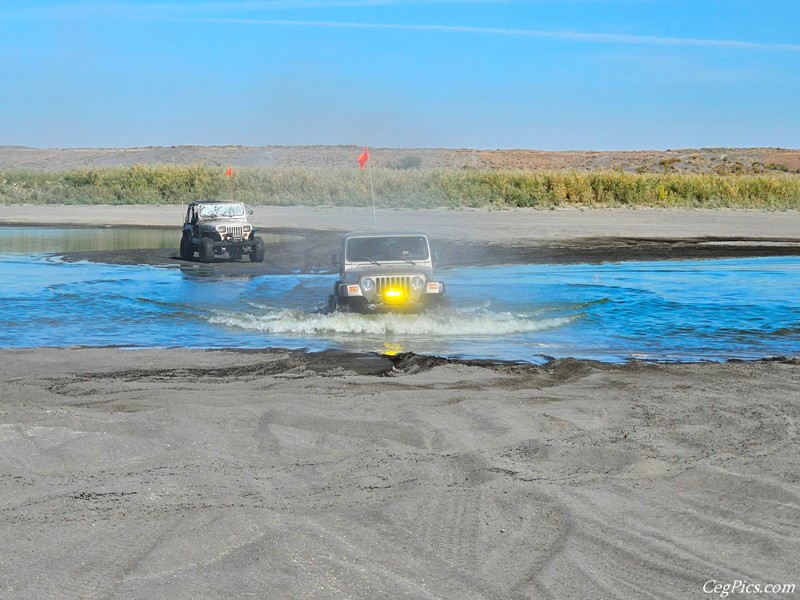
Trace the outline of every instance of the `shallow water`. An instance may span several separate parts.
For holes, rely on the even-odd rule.
[[[22,227],[0,226],[0,254],[24,254],[145,249],[176,249],[180,238],[180,227],[172,228],[112,227],[101,228],[85,227]],[[261,237],[267,242],[298,240],[296,236],[261,233]]]
[[[0,254],[25,254],[59,252],[100,251],[136,249],[159,249],[176,247],[180,234],[180,229],[174,230],[151,228],[113,227],[104,228],[58,227],[0,227]]]
[[[620,362],[634,358],[653,360],[718,360],[800,355],[800,261],[798,257],[586,265],[533,265],[457,269],[439,272],[447,283],[451,306],[421,315],[385,315],[325,314],[324,308],[334,275],[279,275],[252,277],[230,277],[176,268],[70,263],[43,254],[11,253],[7,250],[0,255],[0,347],[68,346],[75,345],[138,347],[257,348],[268,346],[315,349],[335,348],[358,351],[431,353],[445,356],[541,362],[550,357],[574,357]]]

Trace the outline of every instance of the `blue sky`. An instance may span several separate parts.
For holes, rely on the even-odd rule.
[[[565,150],[661,149],[699,147],[800,147],[800,3],[795,0],[561,0],[295,0],[114,2],[29,0],[0,7],[0,58],[5,69],[0,96],[0,144],[45,147],[119,147],[189,145],[287,145],[352,144],[379,147],[514,148]]]

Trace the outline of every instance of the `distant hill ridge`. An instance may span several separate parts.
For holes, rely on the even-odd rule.
[[[533,170],[545,169],[589,171],[614,169],[639,173],[655,172],[720,173],[725,174],[775,172],[800,173],[800,150],[773,148],[711,148],[664,150],[610,151],[547,151],[518,149],[498,150],[425,148],[370,148],[370,166],[374,168],[409,169],[510,169]],[[142,165],[214,165],[244,168],[295,167],[305,168],[358,167],[356,159],[363,147],[351,145],[311,146],[185,146],[122,148],[84,148],[46,149],[17,146],[0,146],[0,171],[29,170],[48,172]]]

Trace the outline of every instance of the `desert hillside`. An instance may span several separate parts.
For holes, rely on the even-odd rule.
[[[800,150],[771,148],[713,148],[652,151],[557,151],[412,148],[370,148],[371,166],[397,169],[472,168],[511,169],[562,169],[584,171],[612,169],[634,172],[753,173],[772,171],[800,172]],[[356,158],[363,148],[350,145],[331,146],[186,146],[92,149],[43,149],[0,145],[0,171],[17,170],[55,171],[133,165],[219,165],[241,167],[282,167],[293,166],[313,168],[356,166]]]

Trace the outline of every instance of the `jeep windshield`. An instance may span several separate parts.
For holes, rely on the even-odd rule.
[[[390,261],[402,261],[409,262],[427,260],[429,256],[427,240],[424,236],[389,236],[385,237],[376,237],[350,238],[347,243],[346,262],[365,262],[378,263]]]
[[[239,203],[221,203],[217,204],[205,204],[199,206],[199,212],[200,218],[205,219],[226,218],[241,217],[245,216],[245,209],[243,204]]]

